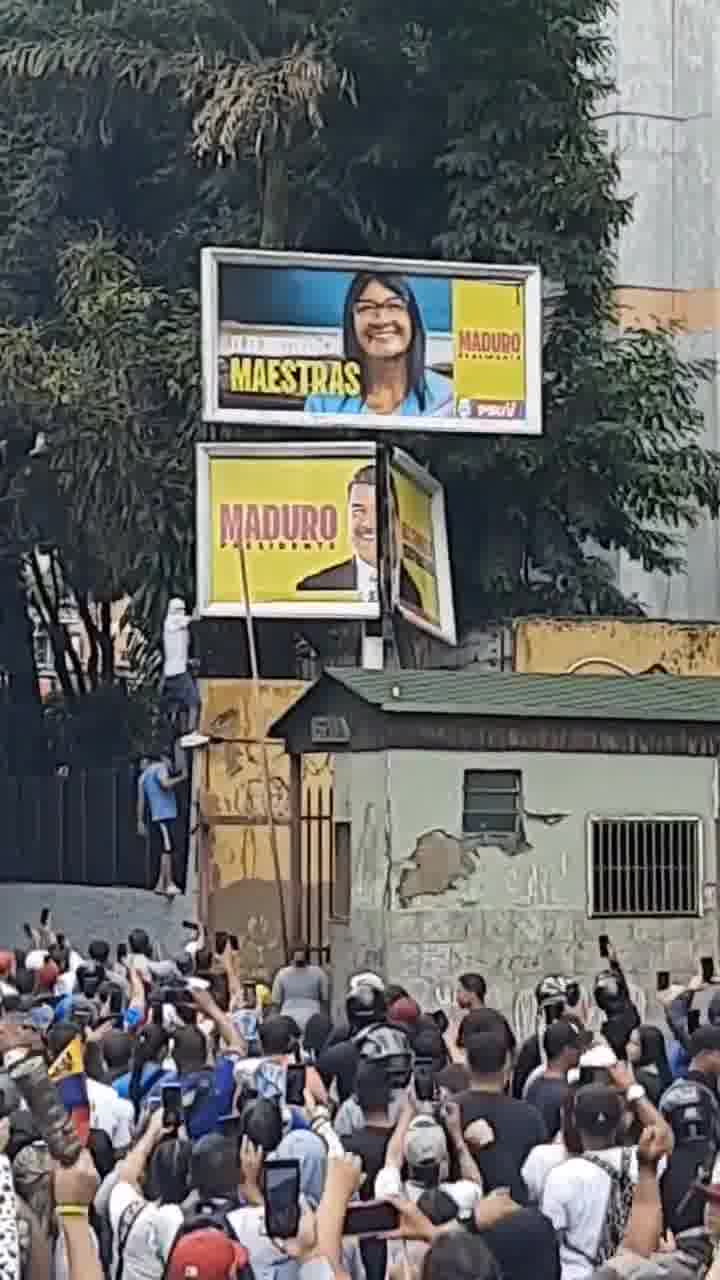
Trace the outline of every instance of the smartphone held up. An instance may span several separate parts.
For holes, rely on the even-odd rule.
[[[272,1239],[291,1239],[297,1235],[300,1221],[300,1162],[296,1160],[273,1160],[265,1162],[263,1169],[263,1184],[266,1233]]]

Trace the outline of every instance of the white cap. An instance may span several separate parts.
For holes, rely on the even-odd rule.
[[[365,972],[354,975],[351,979],[349,986],[349,993],[352,994],[361,986],[367,986],[373,989],[381,992],[385,990],[385,985],[383,979],[378,975],[371,972]]]

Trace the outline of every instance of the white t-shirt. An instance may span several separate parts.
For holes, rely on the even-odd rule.
[[[103,1131],[110,1140],[114,1151],[126,1151],[132,1144],[132,1136],[134,1124],[134,1109],[132,1103],[119,1097],[112,1087],[88,1078],[87,1083],[88,1100],[90,1111],[90,1128]]]
[[[131,1185],[119,1180],[110,1193],[108,1212],[113,1235],[113,1259],[112,1276],[117,1272],[118,1233],[123,1215],[131,1205],[144,1205],[133,1222],[128,1233],[124,1253],[123,1280],[162,1280],[173,1244],[183,1221],[182,1209],[175,1205],[158,1205],[147,1203]]]
[[[537,1205],[541,1203],[546,1181],[551,1171],[567,1160],[568,1156],[564,1144],[555,1142],[540,1144],[531,1150],[521,1170],[521,1175],[526,1185],[531,1203]]]
[[[163,672],[166,678],[185,673],[187,669],[189,648],[189,617],[183,613],[176,613],[166,617],[163,628],[164,667]]]
[[[553,1169],[548,1175],[541,1203],[542,1212],[552,1221],[556,1231],[563,1234],[560,1245],[561,1280],[588,1280],[594,1270],[593,1260],[599,1249],[611,1188],[611,1180],[605,1171],[581,1157],[572,1157]],[[633,1185],[638,1181],[637,1147],[626,1149],[616,1147],[592,1153],[620,1172],[624,1149],[630,1152],[629,1174]],[[666,1161],[662,1160],[658,1168],[658,1179],[664,1173]]]

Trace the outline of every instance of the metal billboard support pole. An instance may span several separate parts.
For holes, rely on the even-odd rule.
[[[244,542],[241,537],[238,543],[243,600],[253,696],[256,739],[260,750],[265,800],[272,856],[278,899],[283,947],[286,963],[290,962],[287,921],[276,829],[272,807],[272,791],[266,739],[264,731],[259,672]]]
[[[375,475],[378,584],[379,618],[363,623],[361,666],[369,670],[381,670],[385,668],[389,649],[394,645],[391,559],[391,535],[389,501],[390,450],[383,444],[377,444]]]

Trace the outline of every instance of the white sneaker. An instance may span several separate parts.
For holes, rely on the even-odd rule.
[[[173,899],[181,895],[181,891],[179,887],[173,883],[171,883],[165,888],[164,893],[168,899]]]
[[[179,740],[179,745],[184,749],[200,748],[208,745],[210,741],[210,737],[197,731],[194,731],[182,736]]]

